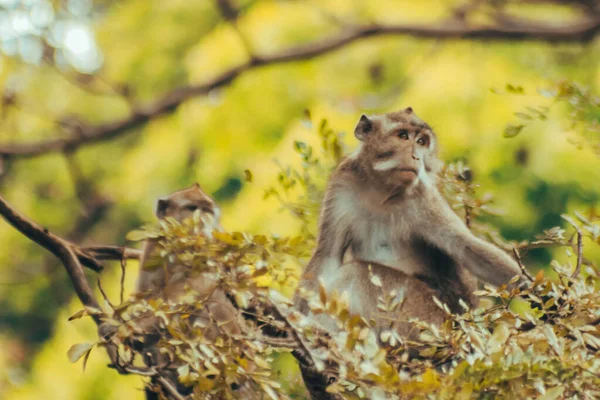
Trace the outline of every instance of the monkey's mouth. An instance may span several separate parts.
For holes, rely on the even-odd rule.
[[[405,167],[401,167],[401,168],[394,169],[398,172],[410,172],[414,174],[414,175],[418,175],[418,172],[416,168]]]

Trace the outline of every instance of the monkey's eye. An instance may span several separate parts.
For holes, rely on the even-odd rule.
[[[409,138],[409,134],[407,130],[405,129],[403,129],[398,132],[398,137],[399,137],[404,140],[408,140]]]
[[[425,138],[422,137],[418,139],[417,142],[418,144],[423,146],[426,145],[426,141]]]
[[[195,205],[191,204],[192,205],[188,205],[184,208],[186,208],[186,210],[193,212],[197,210],[199,208]]]

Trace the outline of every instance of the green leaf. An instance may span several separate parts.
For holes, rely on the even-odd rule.
[[[130,241],[141,241],[146,239],[147,235],[146,231],[140,230],[132,230],[126,234],[126,239]]]
[[[514,115],[518,118],[526,120],[532,120],[533,118],[533,117],[526,113],[520,112],[515,112]]]
[[[307,145],[306,143],[299,141],[294,141],[294,149],[299,153],[303,153],[306,151]]]
[[[514,86],[510,84],[507,84],[506,87],[507,92],[515,94],[524,94],[524,89],[520,86]]]
[[[553,400],[557,399],[561,397],[564,391],[564,386],[557,386],[546,391],[546,393],[542,396],[537,399],[541,400]]]
[[[504,137],[509,138],[517,136],[521,131],[524,127],[524,125],[508,125],[505,129],[503,135]]]
[[[68,351],[67,355],[71,363],[76,363],[79,359],[85,355],[90,352],[94,345],[93,343],[81,343],[73,345]]]
[[[508,325],[505,323],[498,323],[494,329],[494,333],[488,342],[487,341],[488,351],[492,354],[502,350],[504,346],[510,335],[510,331]]]
[[[81,310],[80,310],[68,318],[68,321],[72,321],[73,320],[82,318],[84,316],[88,315],[88,314],[87,310],[83,309]]]

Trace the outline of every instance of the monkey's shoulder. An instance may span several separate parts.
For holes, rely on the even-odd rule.
[[[360,159],[350,156],[345,156],[335,170],[333,171],[332,176],[333,178],[337,178],[357,180],[363,180],[367,178],[367,173]]]

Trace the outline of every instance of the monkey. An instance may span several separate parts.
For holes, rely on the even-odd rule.
[[[215,274],[207,272],[201,273],[194,272],[174,261],[157,259],[156,251],[159,247],[157,239],[150,238],[145,241],[140,261],[140,270],[133,297],[147,299],[163,298],[166,302],[176,302],[183,294],[192,293],[194,297],[203,302],[203,307],[186,320],[188,325],[192,327],[197,323],[201,323],[203,336],[210,341],[214,341],[224,332],[231,336],[238,336],[242,333],[240,315],[222,289],[217,288],[218,281]],[[213,231],[220,231],[220,210],[215,201],[203,191],[199,184],[195,182],[192,186],[157,199],[155,215],[160,221],[170,217],[179,222],[191,217],[198,211],[201,215],[199,227],[203,235],[211,235]],[[170,365],[169,357],[158,350],[156,343],[168,333],[158,331],[158,319],[153,316],[142,317],[135,322],[145,333],[142,343],[137,344],[147,366]],[[179,382],[174,367],[172,372],[164,371],[180,393],[186,395],[192,390]],[[159,386],[153,378],[145,390],[147,400],[162,398],[152,390],[152,386]],[[244,394],[247,389],[243,385],[237,392]]]
[[[350,291],[349,310],[368,319],[378,312],[376,289],[370,282],[367,269],[370,264],[374,274],[378,275],[386,291],[394,289],[404,291],[405,301],[400,313],[394,316],[400,321],[414,316],[430,323],[441,323],[445,314],[434,304],[433,295],[446,303],[452,312],[461,312],[460,299],[469,307],[477,306],[477,299],[473,294],[478,279],[496,286],[507,284],[513,277],[521,274],[518,264],[499,248],[475,236],[452,210],[437,189],[437,176],[443,164],[439,158],[437,136],[429,125],[418,117],[409,106],[403,110],[369,117],[362,115],[353,132],[360,145],[355,152],[344,158],[330,176],[321,209],[316,248],[300,279],[294,302],[300,312],[310,315],[308,303],[301,294],[305,290],[316,291],[320,279],[328,291]],[[327,330],[336,330],[335,325],[327,315],[320,314],[311,316]],[[400,324],[397,328],[406,335],[410,330],[408,326]]]
[[[176,262],[169,261],[157,267],[153,263],[153,256],[158,244],[157,239],[147,239],[140,260],[140,271],[136,284],[134,296],[148,299],[161,297],[167,301],[176,301],[189,288],[197,298],[205,301],[206,311],[200,314],[200,318],[209,320],[211,315],[218,324],[210,324],[203,333],[210,341],[219,336],[220,329],[224,329],[230,334],[239,334],[240,330],[235,321],[237,312],[222,290],[214,290],[217,283],[213,274],[205,273],[190,277],[187,268],[178,266]],[[209,235],[214,231],[220,231],[220,209],[212,198],[203,191],[199,184],[195,183],[191,187],[180,190],[158,199],[155,213],[157,218],[163,220],[168,217],[172,217],[179,222],[192,217],[197,210],[201,213],[200,228],[204,235]],[[153,268],[146,268],[149,264]]]
[[[157,200],[155,214],[160,221],[170,216],[179,222],[192,216],[198,209],[203,216],[208,216],[208,224],[202,223],[201,228],[204,234],[209,234],[214,230],[220,230],[219,222],[220,210],[212,198],[203,191],[197,182],[190,187],[175,192],[167,196],[161,197]],[[137,279],[135,293],[147,298],[160,296],[165,288],[170,275],[174,272],[172,263],[164,268],[147,268],[157,245],[157,239],[146,239],[140,260],[140,273]]]

